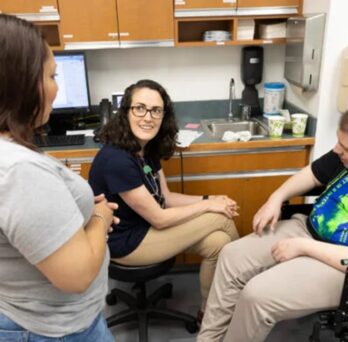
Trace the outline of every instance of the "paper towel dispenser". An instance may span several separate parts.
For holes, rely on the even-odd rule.
[[[309,14],[302,17],[290,17],[287,22],[286,45],[285,68],[284,77],[291,83],[302,88],[304,91],[313,91],[318,88],[321,62],[322,46],[324,34],[325,20],[325,14]]]
[[[348,110],[348,47],[346,47],[343,51],[342,57],[341,68],[340,84],[338,92],[338,104],[337,102],[338,110],[339,112],[343,113]]]

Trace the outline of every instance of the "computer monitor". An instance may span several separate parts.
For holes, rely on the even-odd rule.
[[[56,81],[59,88],[56,99],[53,104],[53,109],[52,113],[55,117],[55,114],[83,114],[88,112],[90,107],[90,100],[88,82],[85,53],[81,52],[58,52],[53,54],[57,65],[56,74]]]

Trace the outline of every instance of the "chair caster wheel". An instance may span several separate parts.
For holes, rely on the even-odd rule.
[[[163,298],[168,299],[172,298],[173,296],[173,285],[169,283],[167,284],[166,284],[164,289]]]
[[[115,305],[117,302],[117,298],[114,294],[110,293],[112,294],[108,294],[106,297],[106,303],[111,306],[111,305]]]
[[[198,332],[199,328],[198,329],[198,325],[196,321],[192,321],[190,322],[186,322],[185,325],[186,330],[191,334],[193,334],[197,332]]]

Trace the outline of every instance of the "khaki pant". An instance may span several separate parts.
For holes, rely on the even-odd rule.
[[[196,253],[203,257],[200,270],[200,276],[201,292],[203,300],[207,298],[214,274],[217,261],[218,255],[222,247],[233,240],[238,238],[238,234],[233,221],[222,214],[207,213],[182,224],[165,229],[159,230],[151,227],[141,244],[131,253],[124,257],[112,260],[125,265],[145,265],[162,261],[183,252],[189,252]]]
[[[321,310],[336,307],[339,303],[345,274],[315,259],[304,257],[300,257],[281,263],[276,263],[271,255],[271,248],[275,242],[285,238],[297,237],[312,238],[306,227],[305,221],[306,217],[302,215],[296,215],[290,220],[279,222],[275,232],[265,232],[261,238],[255,234],[251,234],[224,247],[220,254],[213,283],[209,295],[201,330],[197,342],[215,342],[219,341],[234,342],[257,342],[264,341],[276,322],[299,317]]]

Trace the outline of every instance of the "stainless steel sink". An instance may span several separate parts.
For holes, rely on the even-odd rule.
[[[266,125],[260,122],[255,120],[245,121],[229,121],[225,119],[209,119],[207,120],[201,120],[201,124],[204,131],[209,137],[214,138],[221,139],[223,135],[226,131],[238,132],[243,131],[249,131],[254,138],[259,137],[268,136],[268,129]]]

